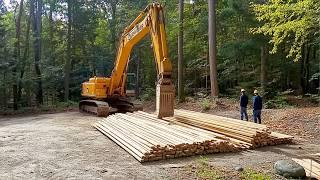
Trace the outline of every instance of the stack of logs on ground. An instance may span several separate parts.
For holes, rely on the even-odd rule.
[[[111,115],[94,124],[94,127],[111,139],[137,159],[138,161],[142,162],[204,154],[208,154],[220,152],[234,152],[269,145],[288,143],[292,141],[293,137],[278,133],[270,132],[266,126],[249,122],[191,111],[183,110],[175,110],[175,116],[170,118],[157,119],[155,115],[139,111],[132,113]]]

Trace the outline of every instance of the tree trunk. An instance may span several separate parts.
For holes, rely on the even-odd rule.
[[[216,0],[208,0],[209,7],[208,12],[209,16],[208,21],[208,30],[209,50],[209,54],[210,72],[211,92],[211,96],[213,97],[217,97],[219,93],[218,91],[217,72],[216,52]]]
[[[42,0],[31,0],[30,2],[30,6],[32,14],[33,23],[34,46],[35,66],[36,80],[37,88],[36,95],[37,105],[43,104],[42,81],[40,66],[41,58],[41,45],[42,17]]]
[[[68,20],[68,24],[67,41],[67,57],[65,65],[65,70],[64,85],[65,89],[64,100],[66,103],[69,99],[69,91],[70,77],[71,63],[70,65],[71,59],[71,41],[72,39],[71,34],[72,16],[72,4],[71,0],[69,0],[67,1],[68,5],[68,14],[67,12]]]
[[[111,37],[112,47],[113,52],[117,53],[116,50],[116,39],[117,35],[116,34],[116,11],[118,0],[114,0],[116,1],[111,1],[111,16],[110,25]]]
[[[303,91],[304,93],[305,94],[309,92],[308,89],[309,91],[309,84],[308,79],[309,81],[308,77],[309,61],[311,46],[309,45],[307,45],[305,51],[306,49],[306,53],[304,63],[303,75],[304,83]]]
[[[3,92],[3,101],[2,99],[3,103],[3,107],[7,107],[7,90],[6,85],[4,85]],[[6,77],[7,71],[4,71],[3,76],[3,82],[5,83],[7,79]]]
[[[266,48],[265,46],[261,46],[260,49],[261,66],[260,79],[261,87],[262,91],[262,95],[265,91],[266,85],[266,79],[267,63]]]
[[[54,64],[53,65],[55,64],[54,49],[54,42],[53,37],[54,33],[53,35],[54,30],[53,19],[53,12],[55,9],[56,0],[50,0],[49,18],[49,39],[50,47],[49,45],[50,50],[49,54],[50,58],[50,62]]]
[[[18,16],[16,20],[16,37],[14,53],[14,58],[16,62],[14,65],[13,69],[12,67],[13,79],[13,106],[14,110],[17,110],[18,108],[18,95],[17,74],[18,65],[20,62],[20,43],[21,25],[21,20],[23,9],[23,0],[21,0],[20,3]]]
[[[22,84],[22,79],[24,75],[25,69],[25,67],[27,59],[29,52],[29,48],[30,32],[30,27],[31,15],[31,11],[27,20],[27,27],[26,34],[25,45],[22,59],[21,60],[20,75],[19,79],[18,92],[18,100],[19,102],[21,98]]]
[[[306,75],[305,77],[306,69],[305,71],[307,60],[308,62],[309,50],[308,45],[305,44],[302,48],[302,59],[300,61],[300,87],[302,95],[306,94]]]
[[[141,48],[139,48],[138,51],[138,55],[136,63],[136,89],[135,87],[136,98],[138,98],[140,94],[140,73],[141,57]]]
[[[184,17],[183,13],[184,7],[184,0],[179,0],[179,26],[178,45],[178,99],[180,102],[184,100],[184,88],[183,73],[184,69],[183,45],[183,21]]]

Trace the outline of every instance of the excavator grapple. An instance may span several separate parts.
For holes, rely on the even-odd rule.
[[[174,115],[174,106],[175,92],[174,87],[172,84],[168,85],[162,85],[158,84],[156,88],[156,111],[157,117],[161,119],[163,117],[169,117]]]

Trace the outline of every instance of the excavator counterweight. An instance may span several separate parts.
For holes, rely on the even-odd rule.
[[[156,90],[156,111],[158,118],[173,116],[174,110],[175,89],[172,80],[172,65],[168,55],[163,8],[159,3],[152,3],[147,6],[128,27],[126,27],[120,38],[118,50],[114,64],[114,68],[110,77],[93,77],[87,82],[82,83],[82,93],[83,99],[79,104],[80,111],[84,111],[93,113],[99,116],[106,116],[111,112],[130,112],[142,109],[140,107],[130,101],[126,93],[126,84],[128,64],[132,48],[146,36],[149,34],[151,38],[154,55],[158,76],[158,80]]]

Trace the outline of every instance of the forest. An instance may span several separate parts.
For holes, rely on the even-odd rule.
[[[81,83],[93,76],[109,76],[112,71],[117,50],[119,38],[122,32],[151,1],[146,0],[11,0],[0,0],[0,109],[19,109],[28,107],[49,106],[56,105],[60,103],[77,102],[81,99]],[[215,27],[217,70],[217,78],[219,93],[219,97],[238,97],[241,88],[245,88],[251,95],[254,89],[259,89],[266,100],[275,100],[285,93],[305,97],[319,97],[320,87],[320,1],[316,0],[218,0],[215,9]],[[178,86],[178,40],[179,32],[183,31],[182,41],[183,45],[182,81],[181,85],[184,97],[210,94],[208,27],[208,0],[181,1],[183,5],[183,17],[179,16],[179,1],[165,0],[158,0],[164,6],[169,55],[173,64],[174,85]],[[128,79],[128,88],[134,88],[139,99],[146,100],[155,97],[155,84],[157,76],[150,38],[146,38],[133,49],[130,59],[128,72],[135,75]]]

